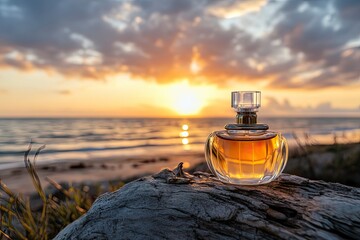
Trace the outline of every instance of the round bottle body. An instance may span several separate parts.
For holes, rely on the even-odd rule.
[[[220,131],[216,131],[210,134],[206,142],[205,149],[205,157],[208,165],[213,174],[219,179],[224,182],[243,185],[256,185],[268,183],[277,178],[283,170],[286,164],[288,156],[288,146],[285,138],[279,133],[268,131],[229,131],[224,130]]]

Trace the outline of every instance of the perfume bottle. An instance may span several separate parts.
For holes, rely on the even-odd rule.
[[[208,166],[214,175],[220,180],[224,182],[243,185],[256,185],[268,183],[277,178],[281,173],[285,167],[288,156],[288,147],[286,139],[278,132],[270,131],[268,125],[257,123],[257,112],[261,105],[261,92],[257,91],[237,91],[231,93],[231,107],[237,112],[236,119],[236,124],[226,124],[225,130],[215,131],[210,134],[205,145],[205,156]]]

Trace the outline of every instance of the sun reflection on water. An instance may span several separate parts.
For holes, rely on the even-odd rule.
[[[189,125],[185,124],[183,124],[182,127],[183,132],[182,130],[179,134],[179,135],[181,138],[182,144],[184,145],[184,149],[187,150],[191,149],[190,148],[189,141],[188,136],[189,138]]]
[[[186,145],[190,142],[189,141],[187,138],[183,138],[182,140],[182,144],[185,145]]]
[[[189,168],[190,167],[190,163],[188,162],[183,162],[183,168]]]
[[[189,132],[187,131],[184,131],[180,132],[179,136],[180,134],[180,137],[185,138],[189,136]]]

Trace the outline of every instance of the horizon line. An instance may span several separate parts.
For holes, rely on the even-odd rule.
[[[222,119],[220,118],[226,119],[235,118],[235,116],[166,116],[168,117],[162,116],[157,117],[155,116],[93,116],[88,116],[0,116],[0,119],[58,119],[207,119],[205,118],[213,119],[217,118]],[[360,118],[360,114],[355,115],[349,114],[339,114],[333,115],[322,114],[316,115],[309,115],[305,114],[301,115],[263,115],[259,114],[257,118]]]

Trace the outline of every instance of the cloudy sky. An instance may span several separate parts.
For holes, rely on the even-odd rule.
[[[263,115],[341,115],[360,116],[360,0],[314,0],[310,1],[280,0],[222,0],[127,0],[65,0],[59,1],[37,0],[0,0],[0,116],[120,116],[173,117],[185,115],[198,116],[231,116],[229,101],[231,90],[261,90],[263,97]]]

